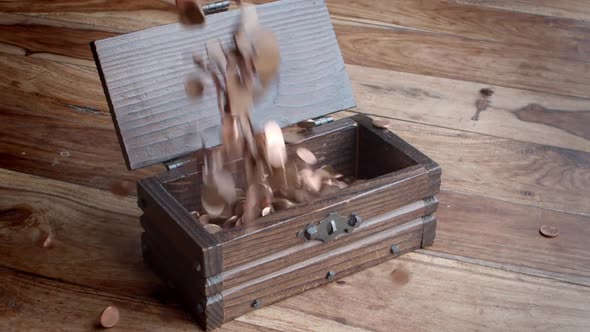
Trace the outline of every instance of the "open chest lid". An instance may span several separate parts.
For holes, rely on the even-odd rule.
[[[197,100],[189,98],[185,91],[185,82],[190,75],[198,72],[191,58],[195,52],[204,53],[206,41],[218,38],[225,49],[233,45],[233,34],[240,20],[240,10],[234,10],[207,17],[206,24],[196,27],[186,27],[178,23],[162,26],[94,42],[93,48],[96,61],[128,168],[135,169],[178,158],[205,147],[220,145],[220,117],[214,87],[206,87],[203,97]],[[256,6],[261,25],[272,30],[278,39],[281,57],[279,76],[260,101],[256,103],[252,116],[253,126],[258,129],[269,120],[275,120],[281,127],[355,106],[354,96],[326,5],[324,0],[285,0]]]

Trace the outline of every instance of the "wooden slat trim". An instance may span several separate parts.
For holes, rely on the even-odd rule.
[[[223,288],[223,277],[219,274],[204,278],[201,272],[194,263],[187,259],[185,254],[177,252],[174,247],[169,245],[170,241],[157,231],[146,227],[148,223],[142,223],[146,231],[142,235],[142,244],[147,244],[152,259],[162,263],[170,270],[175,272],[174,277],[184,281],[192,290],[196,290],[203,298],[219,293]]]
[[[424,248],[432,245],[436,236],[436,230],[437,220],[433,215],[429,215],[422,218],[423,224],[424,222],[423,229],[423,234],[422,239],[421,248]]]
[[[357,213],[363,218],[368,219],[386,212],[434,195],[438,192],[438,187],[434,190],[426,172],[422,166],[415,166],[398,172],[342,190],[341,194],[323,199],[300,207],[298,211],[290,210],[282,211],[272,215],[274,221],[269,225],[255,231],[251,231],[247,228],[240,231],[243,235],[223,243],[224,271],[240,265],[245,262],[272,254],[297,244],[303,240],[296,237],[297,232],[303,229],[306,224],[324,219],[330,212],[336,212],[346,217],[353,212]]]
[[[361,225],[351,233],[341,235],[333,241],[329,243],[325,243],[318,241],[303,242],[270,255],[249,262],[222,273],[224,281],[224,288],[231,288],[237,285],[287,267],[291,265],[337,249],[338,248],[372,235],[411,221],[426,215],[437,203],[429,199],[418,201],[370,219],[362,221]]]
[[[162,184],[154,178],[150,178],[139,181],[138,186],[138,194],[140,204],[144,213],[148,217],[154,228],[162,232],[162,235],[168,238],[172,245],[176,247],[178,251],[187,253],[189,259],[193,260],[201,264],[204,277],[209,277],[220,273],[222,264],[221,248],[218,241],[200,225],[196,223],[194,219],[184,207],[166,191]]]
[[[423,223],[420,218],[356,242],[327,253],[290,266],[286,268],[233,288],[222,291],[224,299],[225,311],[225,319],[230,320],[252,310],[250,304],[252,300],[259,299],[264,306],[331,281],[326,278],[327,271],[335,271],[335,279],[354,273],[389,259],[397,257],[391,253],[390,247],[395,244],[399,246],[399,255],[418,248],[421,240]]]

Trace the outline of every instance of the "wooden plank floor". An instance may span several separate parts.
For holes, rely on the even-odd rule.
[[[327,0],[359,106],[351,111],[393,119],[392,130],[441,164],[444,171],[435,245],[249,314],[223,326],[220,331],[397,331],[545,330],[578,331],[590,329],[590,91],[590,2],[583,0],[356,0]],[[141,261],[139,213],[134,196],[115,196],[112,187],[163,171],[161,165],[129,173],[126,169],[88,43],[94,40],[176,21],[171,1],[28,0],[0,2],[0,331],[41,330],[92,330],[100,310],[111,303],[120,307],[122,318],[116,329],[150,331],[197,329]],[[494,88],[491,107],[477,121],[471,120],[480,88]],[[543,223],[560,227],[560,236],[549,240],[537,232]],[[50,247],[41,245],[48,233],[54,237]]]

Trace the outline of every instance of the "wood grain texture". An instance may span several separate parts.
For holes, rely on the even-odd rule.
[[[586,322],[587,312],[579,313],[585,305],[584,288],[577,288],[570,283],[586,283],[587,273],[585,232],[588,218],[497,201],[484,197],[442,192],[441,201],[439,231],[434,250],[455,255],[466,255],[478,260],[476,265],[428,256],[411,254],[321,288],[238,318],[239,322],[273,328],[284,325],[310,331],[319,326],[383,330],[365,310],[352,310],[353,316],[344,313],[355,307],[397,313],[384,316],[378,315],[380,322],[400,326],[401,330],[432,326],[464,327],[485,325],[501,316],[525,330],[539,325],[538,313],[550,309],[555,326],[570,326]],[[155,304],[160,282],[141,263],[139,237],[141,229],[137,222],[139,211],[135,206],[135,199],[121,199],[107,192],[52,180],[43,180],[30,175],[2,170],[2,189],[0,193],[2,230],[0,253],[2,264],[25,272],[28,283],[14,276],[1,284],[8,303],[15,299],[20,309],[3,310],[10,318],[0,323],[27,328],[39,328],[56,325],[74,328],[93,323],[100,310],[114,302],[124,312],[121,328],[129,322],[135,326],[178,328],[194,326],[184,311],[172,305]],[[29,217],[25,210],[18,208],[23,204],[29,204],[36,210],[43,210],[51,225],[60,225],[53,249],[34,248],[28,233],[36,226],[15,226]],[[533,223],[544,223],[549,221],[559,225],[565,240],[557,251],[545,238],[535,241],[538,231]],[[401,263],[404,271],[410,272],[410,283],[400,291],[388,277]],[[555,279],[563,279],[569,283],[561,283],[540,278],[530,278],[520,273],[506,273],[498,269],[512,270],[521,265]],[[516,234],[525,239],[522,246],[510,251],[503,245]],[[423,320],[424,316],[406,308],[408,304],[422,306],[422,311],[430,312],[434,320]],[[464,310],[456,311],[445,305],[432,304],[433,299],[455,303]],[[484,311],[475,319],[465,319],[465,310]],[[484,259],[500,263],[489,269],[478,266]],[[108,268],[94,269],[96,262],[108,263]],[[300,321],[301,315],[309,316],[312,326]],[[46,276],[59,282],[30,276],[32,273]],[[78,317],[64,323],[64,313]],[[574,237],[567,231],[573,224],[572,232],[580,232],[581,237]],[[322,304],[318,311],[309,308],[310,303]],[[479,225],[467,233],[466,223]],[[236,330],[233,321],[222,328]],[[573,311],[563,311],[574,303],[577,309]],[[390,289],[392,293],[380,295],[382,291]],[[489,250],[500,244],[504,249]],[[1,273],[3,279],[14,274]],[[501,226],[493,224],[497,217]],[[520,267],[519,272],[531,273]],[[88,293],[86,286],[94,290]],[[535,306],[529,306],[529,298]]]
[[[131,11],[90,11],[82,12],[78,11],[70,12],[36,12],[32,13],[24,12],[15,13],[5,12],[0,12],[0,24],[5,25],[26,25],[56,27],[85,30],[95,30],[119,34],[131,32],[177,22],[179,16],[174,12],[168,12],[156,11],[148,9],[140,9]]]
[[[58,27],[43,25],[32,25],[26,21],[19,24],[6,25],[2,25],[0,31],[0,52],[21,55],[27,57],[40,58],[73,64],[94,67],[92,54],[88,44],[94,40],[114,37],[114,33],[95,30],[88,30],[65,27]]]
[[[352,2],[344,0],[331,0],[328,5],[333,18],[348,20],[398,29],[419,31],[434,34],[451,35],[465,39],[485,41],[498,43],[498,48],[503,48],[507,45],[529,46],[532,51],[544,54],[580,61],[587,62],[588,58],[590,37],[588,33],[590,26],[590,22],[546,17],[521,13],[512,13],[508,16],[505,11],[486,7],[482,7],[475,9],[471,6],[440,0],[424,0],[420,1],[408,0],[397,1],[393,4],[383,1],[360,0]]]
[[[190,55],[196,50],[204,51],[206,41],[217,38],[227,47],[232,41],[232,32],[239,18],[238,10],[211,16],[205,28],[187,29],[178,24],[169,25],[96,42],[95,45],[99,69],[104,80],[118,129],[121,135],[129,168],[133,169],[172,159],[200,149],[202,145],[214,146],[219,143],[219,115],[214,90],[208,87],[202,99],[191,103],[184,90],[184,83],[189,75],[196,70]],[[258,9],[261,24],[271,29],[276,33],[281,49],[281,73],[264,98],[257,104],[253,113],[254,125],[258,128],[271,119],[284,126],[309,118],[352,107],[354,102],[350,85],[325,4],[321,2],[294,0],[261,5]],[[201,142],[201,134],[205,142]]]
[[[350,64],[374,53],[383,72],[364,67],[367,76],[355,79],[354,66],[348,66],[364,112],[396,119],[394,131],[435,158],[444,167],[447,186],[459,194],[444,189],[436,244],[421,254],[411,254],[246,315],[224,325],[221,331],[341,331],[485,330],[585,330],[588,325],[588,249],[585,243],[587,216],[575,213],[586,209],[587,165],[584,152],[589,152],[584,129],[587,100],[587,68],[567,58],[577,54],[580,62],[588,53],[586,31],[590,9],[586,0],[451,0],[448,7],[432,0],[399,3],[408,15],[382,0],[373,2],[381,11],[391,10],[382,22],[358,16],[365,0],[350,2],[351,11],[333,12],[343,1],[327,0],[336,23],[369,25],[380,33],[363,36],[369,44],[381,43],[365,53],[344,54]],[[162,302],[159,281],[141,263],[135,198],[119,198],[108,192],[0,169],[0,260],[6,268],[0,271],[0,330],[92,329],[102,308],[115,303],[123,313],[119,328],[126,330],[195,330],[194,322],[173,302]],[[76,35],[85,40],[89,34],[130,32],[177,21],[167,4],[150,1],[5,1],[0,3],[0,23],[20,36],[16,39],[2,34],[0,76],[0,167],[108,189],[113,182],[149,177],[126,173],[96,72]],[[496,90],[491,107],[476,124],[469,120],[478,89],[490,86]],[[55,246],[45,251],[29,237],[39,229],[33,219],[58,231]],[[554,239],[538,238],[537,224],[550,222],[560,227],[561,235]],[[432,75],[427,81],[389,70]],[[385,45],[400,40],[400,36],[408,36],[400,45]],[[541,104],[542,112],[523,106]],[[388,30],[395,38],[385,39],[382,30]],[[556,94],[586,97],[578,100]],[[483,83],[465,83],[436,77]],[[50,167],[56,157],[60,167]],[[440,100],[425,93],[443,95]],[[62,42],[54,35],[63,32]],[[29,28],[32,34],[16,30]]]
[[[479,196],[461,194],[446,191],[439,195],[440,204],[437,212],[438,222],[436,243],[428,250],[476,259],[483,264],[494,263],[489,265],[517,272],[521,272],[583,285],[590,286],[590,245],[587,240],[590,235],[590,217],[559,212],[500,201]],[[550,239],[540,235],[539,228],[544,224],[556,226],[562,231],[558,237]]]
[[[441,189],[487,196],[506,201],[580,214],[590,215],[590,206],[587,198],[590,194],[590,153],[530,143],[419,124],[393,120],[390,130],[440,164],[443,172]],[[361,105],[357,111],[365,112]]]
[[[535,331],[540,329],[557,330],[584,330],[589,322],[588,314],[590,297],[588,288],[520,274],[413,253],[409,254],[343,279],[344,283],[333,283],[279,303],[277,309],[291,309],[313,317],[337,321],[348,326],[368,329],[374,331],[404,331],[449,329],[454,331],[477,330],[506,330]],[[265,326],[275,326],[272,319],[262,312],[250,314],[239,320],[251,322],[255,318],[267,318]],[[292,324],[299,326],[292,316],[284,316],[277,324],[293,318]]]
[[[140,253],[140,240],[141,230],[138,220],[141,211],[136,207],[136,198],[122,198],[105,191],[5,170],[0,170],[0,260],[2,267],[18,270],[71,284],[83,285],[99,290],[107,291],[111,294],[124,294],[131,293],[140,298],[149,298],[154,294],[160,282],[143,265]],[[42,244],[49,234],[53,235],[51,248],[44,248]]]
[[[554,17],[568,18],[587,21],[590,21],[590,8],[588,8],[588,3],[584,0],[563,0],[559,1],[545,0],[452,0],[453,2],[472,5],[479,7],[485,7],[501,9],[507,11],[528,13],[545,16]]]
[[[362,25],[354,22],[334,20],[334,24],[340,47],[347,64],[394,70],[426,75],[471,81],[508,87],[521,88],[540,92],[590,98],[590,78],[584,74],[590,71],[590,62],[573,61],[549,54],[544,51],[517,44],[501,44],[490,41],[474,40],[449,35],[427,33],[419,31],[391,29]]]
[[[40,59],[26,58],[18,56],[0,55],[0,133],[0,167],[34,174],[50,178],[89,185],[109,190],[114,185],[123,181],[135,182],[139,179],[164,171],[161,165],[135,172],[129,172],[125,167],[116,135],[96,70]]]
[[[339,281],[286,300],[276,305],[255,311],[223,326],[219,331],[263,331],[286,330],[312,331],[334,329],[348,331],[390,331],[391,325],[402,331],[413,331],[417,326],[423,329],[435,329],[443,325],[456,330],[470,329],[512,328],[531,331],[540,326],[551,329],[583,330],[588,323],[588,288],[449,260],[412,253],[345,278]],[[0,326],[3,330],[20,329],[43,329],[49,326],[69,330],[94,328],[97,316],[104,307],[115,304],[120,310],[123,317],[116,327],[127,330],[157,329],[161,331],[194,330],[194,325],[185,312],[172,305],[165,305],[152,301],[138,301],[132,297],[122,296],[114,297],[110,294],[83,287],[32,276],[4,269],[0,275],[3,316]],[[373,312],[388,312],[388,315],[371,315],[358,308],[367,308]],[[408,274],[408,281],[399,283],[397,274]],[[478,319],[465,319],[475,315]],[[64,313],[70,318],[64,321]]]
[[[104,11],[131,11],[141,9],[163,10],[174,11],[174,6],[172,1],[150,0],[138,2],[123,2],[116,0],[95,1],[89,0],[76,1],[74,0],[59,0],[55,1],[33,0],[28,0],[24,1],[3,1],[0,5],[0,11],[5,12],[81,12]]]
[[[160,331],[194,331],[199,329],[184,310],[176,303],[168,300],[164,303],[160,302],[155,299],[140,299],[131,295],[115,295],[88,287],[71,284],[14,271],[4,268],[0,268],[0,306],[1,312],[0,329],[4,331],[52,330],[57,331],[84,331],[100,329],[96,321],[104,308],[113,304],[119,309],[121,318],[115,329],[129,331],[142,331],[154,329]],[[251,332],[258,331],[269,332],[276,331],[270,328],[261,327],[251,323],[234,321],[226,324],[218,331]]]
[[[518,119],[522,121],[538,123],[548,126],[552,126],[572,134],[586,139],[590,139],[590,129],[587,125],[590,121],[590,110],[576,112],[552,109],[548,109],[541,105],[537,104],[529,104],[514,112]]]
[[[361,112],[384,116],[405,121],[422,123],[436,126],[542,144],[590,152],[589,130],[590,126],[589,112],[590,108],[590,99],[556,95],[457,80],[351,65],[347,65],[347,70],[353,83],[353,88]],[[489,109],[481,113],[479,122],[471,119],[476,110],[475,104],[482,88],[492,88],[494,92]],[[544,108],[526,108],[536,104]]]

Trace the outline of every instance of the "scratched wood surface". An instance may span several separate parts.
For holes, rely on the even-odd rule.
[[[590,236],[590,88],[589,73],[590,4],[583,0],[486,0],[360,1],[328,0],[328,6],[359,107],[354,111],[394,119],[393,131],[437,161],[443,169],[442,193],[439,197],[438,234],[436,245],[238,318],[221,329],[229,331],[330,330],[358,331],[423,330],[583,330],[589,326]],[[189,330],[195,327],[141,260],[139,214],[133,194],[123,197],[110,192],[119,185],[162,172],[162,166],[127,172],[88,43],[95,40],[177,21],[169,1],[105,1],[35,0],[0,2],[0,194],[0,330],[91,330],[102,307],[114,304],[121,308],[123,330]],[[490,109],[482,112],[478,121],[471,120],[480,88],[494,88]],[[537,231],[542,224],[556,225],[561,234],[555,239],[542,238]],[[55,237],[49,249],[41,246],[48,233]]]

